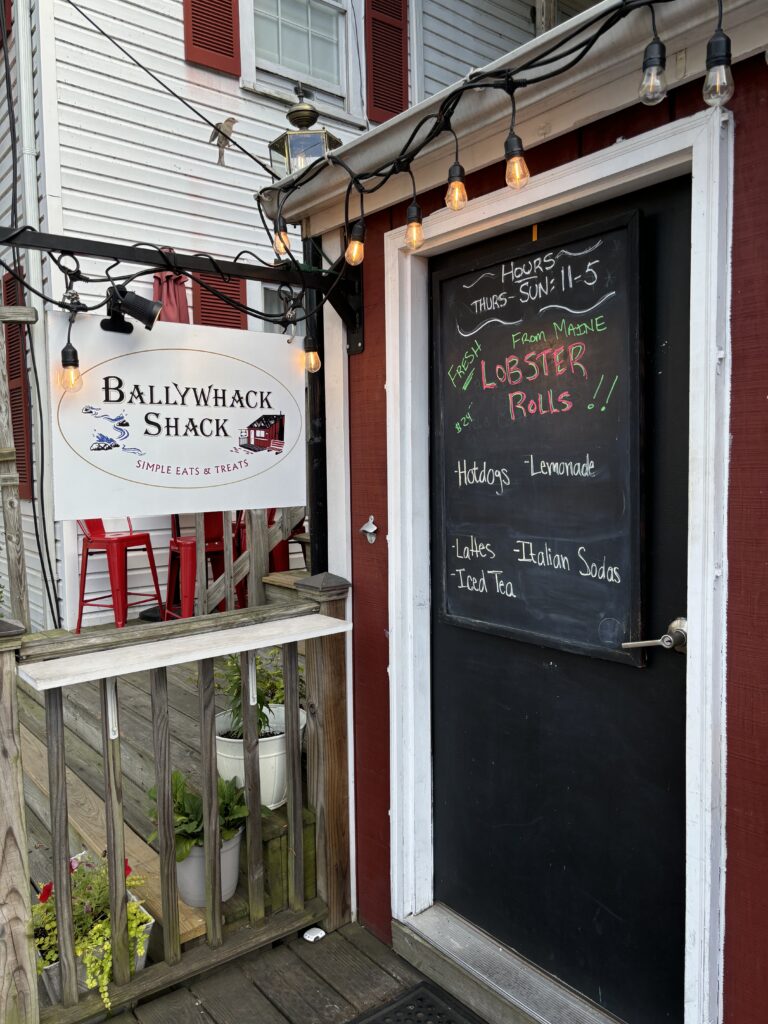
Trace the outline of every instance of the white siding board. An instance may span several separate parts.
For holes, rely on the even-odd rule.
[[[32,502],[21,501],[22,530],[31,623],[34,629],[44,628],[46,624],[45,611],[46,603],[35,536]],[[11,152],[8,113],[5,95],[5,69],[0,55],[0,223],[10,224],[12,195]],[[32,20],[33,94],[37,123],[36,142],[39,148],[41,136],[39,125],[40,95],[39,51],[39,33],[37,23],[37,4],[34,0],[30,4]],[[10,609],[5,538],[0,519],[0,579],[4,592],[2,611],[8,613]],[[21,150],[18,119],[18,90],[16,72],[15,32],[11,31],[9,42],[12,88],[15,102],[18,154]],[[33,437],[33,464],[35,479],[39,477],[39,447]],[[0,247],[0,256],[7,262],[11,261],[10,247]],[[21,184],[19,180],[19,223],[23,222]],[[43,181],[43,168],[38,149],[38,183]],[[34,382],[29,366],[30,392],[35,403]],[[39,365],[42,387],[45,387],[46,368]],[[41,220],[45,223],[45,202],[41,206]],[[21,253],[22,265],[25,256]]]
[[[530,4],[520,0],[505,4],[475,0],[424,0],[422,36],[425,96],[431,95],[455,82],[473,68],[482,66],[514,49],[533,36],[534,30],[530,17]]]
[[[449,28],[455,26],[454,35],[468,31],[475,36],[484,35],[498,46],[501,34],[506,38],[513,37],[516,32],[527,32],[531,35],[533,23],[530,16],[530,6],[520,2],[506,7],[477,3],[471,3],[465,0],[425,0],[423,7],[423,19],[433,19],[442,23]],[[463,40],[463,35],[455,41],[460,44]]]

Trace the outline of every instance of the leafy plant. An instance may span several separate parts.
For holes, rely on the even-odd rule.
[[[176,861],[181,862],[187,858],[194,846],[202,846],[204,841],[202,796],[189,787],[187,778],[180,771],[173,771],[172,776],[172,790]],[[218,804],[221,843],[232,839],[243,826],[248,813],[243,788],[238,786],[235,780],[224,780],[218,777]],[[148,794],[153,803],[149,810],[150,819],[157,824],[157,787],[153,787]],[[149,837],[149,843],[157,838],[157,831]]]
[[[243,739],[243,717],[240,654],[231,654],[226,657],[216,679],[216,689],[227,698],[231,721],[228,732],[231,739]],[[260,735],[269,729],[269,700],[263,680],[264,674],[264,659],[257,654],[256,659],[257,678],[261,685],[257,686],[257,716]]]
[[[269,704],[285,704],[285,689],[280,657],[280,648],[275,647],[255,655],[257,679],[257,712],[260,735],[269,734],[271,713]],[[228,699],[228,709],[231,715],[231,725],[227,734],[234,739],[243,739],[243,729],[241,670],[240,654],[231,654],[226,657],[216,675],[216,689]],[[304,679],[300,676],[299,682],[300,696],[303,692]]]
[[[86,986],[91,989],[98,989],[105,1007],[110,1008],[108,986],[112,976],[112,955],[108,865],[103,859],[93,862],[79,858],[71,858],[70,867],[75,954],[82,960],[86,973]],[[42,886],[37,901],[32,908],[32,928],[38,954],[38,968],[40,972],[59,960],[58,939],[56,917],[56,896],[52,881]],[[133,974],[136,960],[145,953],[147,940],[147,925],[153,920],[139,901],[134,899],[128,902],[127,909],[130,969]],[[127,860],[125,866],[126,879],[131,876],[130,892],[144,885],[144,880],[133,875]]]

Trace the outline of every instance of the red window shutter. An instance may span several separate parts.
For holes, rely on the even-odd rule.
[[[5,324],[6,362],[11,420],[19,482],[19,494],[21,499],[32,499],[32,469],[30,451],[31,433],[29,407],[29,387],[26,362],[25,328],[20,324]],[[3,305],[23,305],[20,285],[10,273],[6,273],[2,280]]]
[[[247,329],[247,313],[231,306],[199,284],[193,281],[193,319],[195,324],[242,329]],[[216,274],[198,274],[199,278],[229,298],[239,303],[247,304],[246,280],[232,278],[226,281]]]
[[[6,33],[10,35],[12,25],[13,11],[13,0],[3,0],[5,9]]]
[[[239,0],[184,0],[185,60],[221,72],[240,77]]]
[[[366,38],[368,119],[382,123],[408,107],[408,63],[407,0],[366,0]]]

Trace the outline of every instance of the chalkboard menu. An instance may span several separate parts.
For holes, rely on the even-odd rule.
[[[638,292],[638,219],[634,216],[521,248],[490,242],[482,255],[440,270],[433,275],[434,413],[439,417],[436,459],[437,509],[443,563],[439,615],[452,624],[591,655],[643,664],[639,654],[621,650],[621,642],[640,638],[641,616],[640,453],[640,358]]]

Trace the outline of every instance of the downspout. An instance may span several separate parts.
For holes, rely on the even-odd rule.
[[[19,121],[20,169],[23,215],[21,222],[37,230],[40,226],[40,197],[38,187],[38,164],[35,134],[34,67],[33,62],[31,4],[22,2],[14,4],[18,115]],[[30,342],[34,350],[39,378],[42,409],[33,400],[33,437],[38,438],[38,456],[41,438],[46,452],[51,452],[51,442],[49,416],[48,363],[44,303],[31,289],[43,290],[42,252],[28,249],[25,253],[25,276],[30,286],[25,301],[37,310],[38,321],[30,327]],[[53,505],[51,481],[49,472],[44,485],[44,494],[37,492],[38,509],[42,500],[46,509],[45,525],[48,542],[54,539]],[[45,596],[44,587],[41,587],[44,619],[47,628],[54,625]],[[55,549],[48,552],[52,566],[56,566]],[[38,476],[33,472],[33,486],[37,485]],[[40,145],[43,145],[43,128],[41,124]]]

